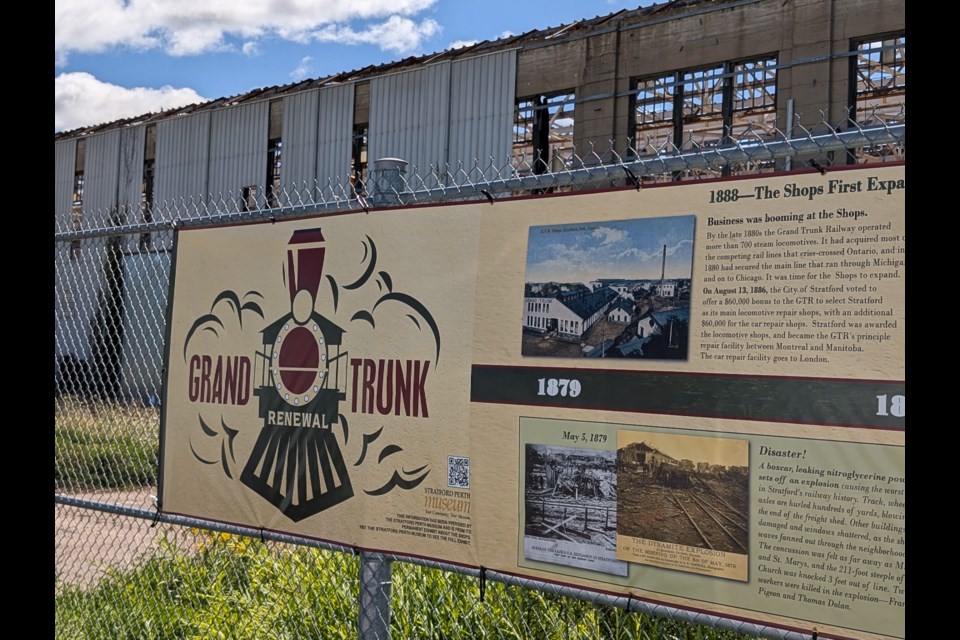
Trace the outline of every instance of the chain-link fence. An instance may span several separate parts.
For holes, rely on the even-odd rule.
[[[903,113],[866,128],[852,121],[792,128],[791,135],[769,130],[714,148],[683,145],[640,155],[631,142],[622,153],[577,150],[547,167],[534,167],[521,155],[502,163],[478,161],[468,167],[408,167],[397,161],[374,163],[367,183],[311,184],[297,190],[234,200],[218,194],[107,211],[58,211],[55,238],[56,304],[55,445],[56,637],[62,638],[664,638],[811,637],[805,634],[487,571],[398,556],[388,556],[306,539],[164,514],[156,508],[160,386],[173,235],[178,226],[311,216],[327,212],[435,202],[494,199],[516,195],[629,186],[641,189],[646,183],[768,173],[812,167],[824,172],[841,165],[904,160],[905,127]]]

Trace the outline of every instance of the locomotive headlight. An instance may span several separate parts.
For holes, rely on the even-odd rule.
[[[278,336],[271,364],[274,385],[283,399],[290,404],[297,406],[308,403],[323,388],[328,358],[326,345],[308,327],[289,322],[284,324]]]

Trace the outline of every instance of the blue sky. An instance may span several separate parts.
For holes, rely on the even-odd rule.
[[[55,131],[68,130],[276,85],[333,74],[500,37],[652,4],[652,0],[554,0],[544,3],[486,0],[477,3],[458,0],[195,0],[55,0]]]
[[[695,217],[691,215],[564,225],[535,226],[530,229],[527,252],[526,282],[544,282],[585,283],[598,278],[653,279],[660,278],[664,244],[666,249],[665,277],[670,278],[690,278],[692,269]]]

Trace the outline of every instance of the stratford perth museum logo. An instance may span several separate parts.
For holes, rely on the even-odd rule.
[[[405,450],[397,443],[382,444],[391,421],[428,418],[427,379],[440,357],[440,333],[432,314],[416,298],[395,290],[390,274],[378,268],[376,244],[368,235],[362,243],[364,272],[348,284],[340,285],[333,275],[323,273],[326,244],[320,228],[297,230],[290,237],[280,271],[290,311],[268,322],[261,305],[266,296],[259,291],[222,291],[215,297],[209,312],[196,318],[185,337],[183,355],[188,368],[187,399],[198,407],[198,427],[189,440],[193,457],[203,465],[220,465],[224,474],[250,488],[293,521],[299,521],[350,499],[356,494],[349,467],[388,464]],[[345,343],[352,333],[317,310],[322,289],[335,314],[348,294],[376,287],[372,305],[347,312],[346,324],[376,335],[378,322],[402,322],[407,331],[429,336],[429,358],[392,359],[350,356]],[[414,488],[430,474],[429,464],[414,464],[410,470],[401,464],[389,468],[393,473],[362,492],[372,497]],[[359,417],[372,428],[361,436],[358,456],[349,465],[343,448],[351,441],[347,415]],[[237,331],[251,348],[246,354],[225,353],[217,340],[232,331]],[[235,443],[240,434],[252,434],[258,426],[250,456],[238,462]],[[235,409],[249,404],[256,397],[259,422],[237,419]],[[351,345],[357,350],[376,348],[375,340],[359,340]],[[259,345],[253,344],[252,335],[259,335]]]

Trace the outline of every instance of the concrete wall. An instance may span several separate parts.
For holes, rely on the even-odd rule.
[[[589,148],[591,141],[602,158],[609,139],[624,140],[633,133],[630,129],[631,87],[635,79],[775,54],[778,59],[777,124],[785,129],[787,98],[793,98],[795,111],[805,126],[817,124],[822,109],[833,123],[845,118],[850,82],[849,55],[852,40],[904,30],[905,0],[746,0],[739,2],[711,2],[665,11],[637,25],[609,23],[602,32],[555,43],[547,41],[524,47],[518,54],[517,97],[574,89],[577,98],[575,140],[578,150]]]

